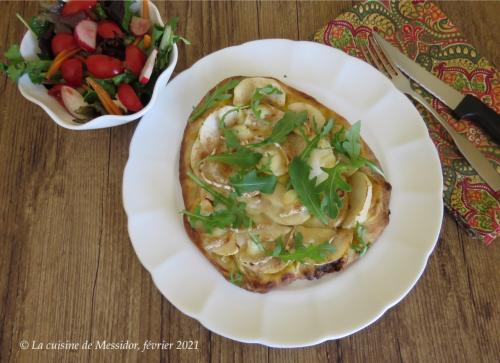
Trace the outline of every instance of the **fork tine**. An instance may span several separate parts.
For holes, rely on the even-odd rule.
[[[360,47],[360,49],[366,62],[367,62],[371,64],[375,63],[374,62],[371,58],[371,57],[367,52],[365,49],[365,46],[361,46],[363,47]]]
[[[398,74],[398,71],[396,66],[392,61],[387,55],[374,36],[370,34],[369,39],[369,44],[371,44],[378,57],[385,67],[388,72],[389,73],[395,76],[399,75]]]
[[[376,68],[385,73],[390,77],[392,74],[387,68],[385,64],[381,60],[375,50],[371,45],[370,37],[368,37],[368,45],[366,46],[366,50],[371,58],[372,62],[371,62]]]

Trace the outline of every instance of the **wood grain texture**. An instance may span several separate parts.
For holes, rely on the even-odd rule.
[[[127,220],[121,204],[121,186],[123,169],[128,156],[128,146],[135,127],[134,123],[111,129],[81,132],[66,131],[52,123],[42,110],[22,98],[13,84],[2,76],[0,80],[0,249],[0,362],[137,362],[393,362],[497,362],[500,355],[500,266],[500,247],[497,241],[488,248],[469,238],[450,216],[445,215],[440,240],[420,281],[405,299],[372,325],[352,336],[305,349],[271,349],[261,346],[238,343],[210,332],[194,320],[183,315],[161,296],[134,254],[127,232]],[[353,5],[351,1],[319,2],[294,1],[278,2],[202,2],[159,2],[160,11],[167,17],[178,15],[181,19],[179,31],[193,41],[193,46],[181,48],[177,72],[184,70],[201,57],[223,47],[259,38],[309,39],[312,33],[325,23]],[[496,65],[500,65],[499,24],[500,2],[442,2],[440,6],[485,56]],[[198,350],[151,350],[143,353],[123,350],[21,350],[18,345],[22,339],[40,342],[90,341],[129,342],[198,340]],[[15,12],[29,17],[37,12],[38,2],[2,1],[0,5],[0,54],[12,43],[19,41],[24,28],[15,17]]]

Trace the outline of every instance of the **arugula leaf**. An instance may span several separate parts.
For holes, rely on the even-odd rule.
[[[203,101],[198,107],[193,110],[193,112],[189,118],[189,121],[193,121],[205,113],[209,109],[214,106],[217,102],[227,100],[233,96],[228,92],[232,90],[240,83],[240,79],[233,79],[221,86],[217,87],[213,92],[205,97]]]
[[[241,286],[243,282],[243,276],[241,272],[239,271],[234,272],[234,274],[231,270],[229,277],[231,283],[238,286]]]
[[[234,112],[238,112],[243,109],[248,108],[248,106],[235,106],[235,107],[225,112],[220,119],[219,124],[219,128],[223,130],[223,133],[226,145],[230,149],[232,148],[237,149],[241,149],[242,147],[236,134],[234,130],[226,128],[225,123],[225,119],[230,113]]]
[[[196,223],[199,222],[202,224],[203,228],[207,233],[211,233],[214,228],[223,228],[233,224],[234,220],[234,216],[226,209],[218,210],[208,215],[201,215],[201,206],[198,206],[193,212],[185,211],[183,213],[188,216],[188,220],[190,224],[193,228],[196,228]]]
[[[241,149],[242,147],[234,131],[230,129],[224,128],[223,133],[226,145],[228,148]]]
[[[311,214],[315,215],[323,224],[327,224],[328,220],[321,206],[321,203],[319,191],[316,187],[316,178],[309,179],[310,167],[301,157],[295,157],[289,165],[289,174],[291,183],[299,198],[303,204]]]
[[[351,244],[351,248],[361,256],[365,254],[369,247],[369,245],[364,239],[364,226],[362,226],[358,221],[356,224],[355,231],[355,235],[357,242],[358,243],[353,243]]]
[[[354,168],[360,168],[366,166],[374,172],[384,177],[385,177],[383,172],[378,165],[360,155],[361,145],[359,134],[361,125],[359,120],[347,131],[343,128],[333,135],[332,144],[335,150],[339,153],[344,155],[350,159],[351,165]]]
[[[274,94],[282,94],[282,91],[275,87],[271,85],[267,85],[267,86],[261,88],[257,88],[252,96],[250,106],[255,116],[259,119],[261,119],[261,110],[257,109],[264,97]]]
[[[343,148],[342,143],[345,139],[345,129],[343,126],[340,130],[335,133],[333,137],[331,142],[333,146],[335,151],[342,154],[346,154],[345,150]]]
[[[268,175],[274,175],[274,174],[271,168],[272,160],[272,156],[268,156],[270,155],[267,151],[266,153],[265,151],[264,156],[267,156],[267,161],[266,159],[265,163],[261,163],[261,165],[257,165],[256,168],[257,171],[263,174]]]
[[[305,160],[309,157],[310,153],[316,148],[321,138],[328,134],[333,126],[333,120],[329,118],[321,130],[310,140],[306,140],[307,144],[303,151],[301,152],[300,157]]]
[[[239,147],[235,152],[231,153],[223,153],[212,155],[206,158],[206,160],[210,160],[217,161],[230,165],[238,166],[242,168],[251,168],[255,166],[259,162],[262,157],[262,154],[252,151],[247,148]]]
[[[224,128],[223,130],[223,134],[226,145],[228,149],[232,148],[236,149],[240,149],[242,147],[234,131],[233,130]]]
[[[196,176],[190,172],[186,174],[200,187],[210,194],[211,194],[215,202],[219,203],[225,206],[227,211],[227,214],[231,216],[232,219],[230,225],[237,228],[242,227],[250,227],[253,221],[247,216],[245,208],[247,204],[238,201],[230,197],[226,197],[226,196],[218,192],[214,189],[207,183]],[[229,218],[225,216],[225,221],[229,224]],[[220,215],[219,218],[223,218]]]
[[[249,232],[250,239],[254,242],[261,251],[264,251],[265,249],[260,240],[260,236]]]
[[[261,176],[258,175],[255,169],[254,169],[244,174],[239,173],[234,176],[230,178],[230,182],[233,187],[238,195],[242,195],[242,194],[255,191],[259,191],[266,194],[272,194],[276,186],[277,181],[277,177],[273,175]]]
[[[220,128],[223,129],[225,128],[225,118],[230,114],[234,112],[238,112],[249,107],[249,105],[245,105],[243,106],[235,106],[229,110],[224,113],[220,118],[219,125]]]
[[[226,206],[231,206],[233,202],[231,199],[218,192],[211,186],[207,183],[199,178],[195,175],[190,172],[187,172],[187,174],[199,187],[203,189],[207,192],[214,197],[214,200]]]
[[[345,140],[342,144],[342,148],[352,161],[356,161],[359,158],[361,149],[360,136],[360,129],[361,125],[360,121],[358,121],[352,125],[350,129],[345,133]]]
[[[282,237],[279,237],[275,242],[275,246],[271,252],[270,255],[274,257],[279,257],[282,252],[283,251],[285,250],[284,243]]]
[[[306,246],[303,243],[303,237],[301,233],[296,233],[294,237],[294,241],[295,245],[293,250],[289,252],[285,251],[282,244],[279,244],[280,248],[273,251],[273,256],[277,257],[286,262],[289,261],[297,261],[303,263],[308,259],[312,260],[316,262],[320,262],[324,260],[328,254],[335,252],[335,247],[327,241],[319,244],[310,244]]]
[[[360,159],[364,164],[365,165],[374,172],[385,178],[385,177],[384,173],[380,167],[371,161],[363,157],[360,157]]]
[[[299,113],[287,111],[284,115],[274,126],[270,136],[261,142],[260,143],[252,144],[250,145],[253,147],[276,143],[280,143],[284,141],[287,136],[296,128],[300,126],[306,122],[307,118],[307,112],[305,111]]]
[[[322,206],[330,218],[334,219],[337,217],[339,212],[343,205],[339,192],[341,190],[345,192],[351,192],[351,186],[343,178],[341,173],[350,168],[348,166],[340,163],[331,168],[322,168],[328,175],[327,179],[318,185],[319,189],[325,193],[322,202]]]

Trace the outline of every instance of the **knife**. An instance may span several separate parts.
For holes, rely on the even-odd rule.
[[[500,115],[472,95],[464,95],[432,74],[415,62],[410,59],[375,32],[374,33],[375,38],[395,64],[409,77],[420,84],[420,85],[450,108],[453,116],[457,119],[470,119],[476,123],[500,146]]]

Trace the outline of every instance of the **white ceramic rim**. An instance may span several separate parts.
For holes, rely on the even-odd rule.
[[[82,124],[73,123],[69,123],[61,119],[53,109],[41,100],[31,95],[28,89],[34,87],[40,87],[45,88],[41,85],[34,85],[26,74],[18,81],[18,88],[21,94],[28,100],[42,108],[50,117],[58,125],[67,129],[76,130],[85,130],[110,127],[121,125],[138,119],[148,112],[153,106],[160,92],[167,83],[177,63],[178,57],[178,49],[176,44],[174,44],[169,65],[161,74],[158,78],[154,88],[152,96],[149,102],[143,109],[136,113],[119,116],[115,115],[103,115]],[[21,44],[21,53],[25,59],[36,59],[36,47],[33,46],[37,41],[34,35],[31,31],[27,31],[23,37]],[[157,24],[164,25],[159,11],[153,2],[149,0],[149,10],[152,18],[157,19]],[[139,3],[136,0],[135,4]],[[143,11],[141,6],[140,11]]]
[[[131,142],[129,158],[124,172],[123,189],[124,206],[128,217],[128,228],[132,244],[141,262],[152,274],[154,282],[163,295],[180,310],[214,332],[231,339],[275,347],[302,347],[344,337],[360,330],[374,322],[408,293],[420,277],[438,239],[443,215],[442,189],[443,182],[438,154],[429,136],[424,122],[410,101],[373,67],[336,49],[315,43],[276,39],[254,41],[217,51],[203,58],[173,79],[162,95],[166,99],[144,117],[138,126]],[[207,82],[209,70],[225,74],[245,65],[237,61],[240,54],[256,54],[260,51],[267,51],[269,62],[273,62],[273,56],[282,61],[285,70],[289,57],[288,50],[298,57],[330,56],[338,61],[340,70],[328,69],[333,75],[322,76],[336,78],[335,91],[340,87],[344,98],[337,99],[336,106],[320,95],[322,91],[311,84],[304,88],[294,83],[293,77],[283,78],[276,74],[255,73],[253,69],[245,75],[262,75],[275,76],[333,108],[352,122],[361,114],[370,119],[370,112],[388,114],[377,127],[362,127],[362,135],[378,157],[392,185],[391,210],[400,210],[411,201],[412,209],[418,209],[418,220],[412,221],[411,216],[391,214],[391,221],[382,235],[364,257],[342,272],[329,275],[315,281],[301,281],[263,295],[248,292],[233,286],[224,280],[196,249],[185,233],[182,241],[167,241],[176,247],[164,246],[154,224],[147,231],[137,227],[140,219],[149,218],[146,203],[162,203],[165,198],[152,192],[166,187],[162,178],[155,175],[154,168],[162,165],[155,133],[158,122],[167,122],[169,112],[186,97],[191,97],[189,104],[194,105],[216,82]],[[310,289],[311,296],[328,298],[337,285],[349,286],[348,292],[353,294],[353,308],[359,315],[348,316],[342,326],[331,325],[325,317],[316,329],[307,330],[308,318],[317,317],[309,312],[297,321],[306,330],[303,335],[292,336],[286,331],[275,332],[270,321],[287,322],[287,305],[280,305],[281,313],[265,305],[259,326],[254,331],[242,330],[214,309],[215,302],[229,303],[225,308],[233,320],[240,318],[230,312],[241,312],[241,305],[249,309],[263,301],[286,301],[297,307],[305,307],[300,303],[309,299],[299,292]],[[372,272],[394,279],[379,286],[371,286],[369,279]],[[342,105],[349,100],[369,109],[359,115]],[[398,128],[386,111],[394,110],[409,118],[398,120],[405,124]],[[403,163],[398,166],[400,172],[394,173],[391,158],[406,158],[412,162],[412,167]],[[168,194],[179,194],[177,163],[174,170],[167,173],[178,182]],[[169,235],[181,218],[162,220]],[[198,271],[194,273],[181,264],[187,261],[195,261]],[[173,130],[162,136],[178,137],[179,126],[172,124]],[[423,178],[412,185],[416,190],[405,190],[411,180],[417,180],[420,174]],[[199,88],[183,89],[184,84],[199,82]],[[235,62],[217,67],[217,63],[233,57]],[[317,299],[313,301],[316,310],[328,300]],[[389,155],[380,152],[383,147],[397,148]],[[363,93],[358,88],[349,89],[352,82],[364,85]],[[400,270],[386,271],[384,267],[394,263]],[[344,74],[343,67],[350,67],[359,72]],[[171,264],[177,268],[175,277],[169,274]],[[185,121],[190,112],[189,108],[180,113]],[[302,69],[306,77],[316,69]],[[201,294],[207,294],[199,304],[196,299]],[[170,148],[163,148],[171,153],[174,145],[166,141]],[[405,230],[401,230],[400,220],[406,221]],[[382,265],[380,270],[366,270],[377,265]],[[391,291],[383,293],[377,290],[380,286]],[[347,283],[356,277],[358,286]],[[174,209],[179,206],[163,205],[163,208]],[[164,261],[162,256],[169,247],[168,256]],[[395,244],[395,238],[399,241],[404,238],[404,244]],[[201,275],[207,280],[201,283],[197,281]],[[365,84],[367,74],[373,83]],[[378,130],[388,125],[393,127],[386,130]],[[269,309],[280,316],[269,315]],[[178,162],[179,150],[174,151]],[[236,297],[237,304],[230,305]],[[379,99],[372,97],[379,92]],[[213,278],[216,284],[209,286]],[[389,247],[392,255],[386,254]],[[292,296],[293,300],[282,300]],[[345,85],[346,77],[351,79]],[[408,259],[399,261],[396,257]]]

